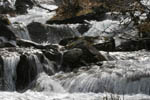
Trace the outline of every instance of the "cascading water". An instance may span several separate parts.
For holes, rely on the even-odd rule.
[[[108,92],[120,94],[136,94],[141,93],[150,95],[150,88],[149,84],[150,82],[149,73],[150,73],[148,69],[149,69],[149,52],[148,55],[145,51],[146,56],[144,57],[141,56],[144,55],[144,54],[138,55],[140,53],[136,52],[129,55],[132,59],[134,59],[135,54],[137,54],[138,60],[139,61],[133,60],[131,60],[128,58],[124,58],[124,54],[125,55],[129,53],[121,53],[115,54],[112,53],[114,59],[115,57],[116,59],[116,61],[103,62],[103,66],[91,66],[91,69],[86,71],[87,70],[84,70],[80,72],[77,73],[63,74],[58,75],[58,79],[66,90],[72,93],[77,92],[86,92],[84,93],[92,92],[96,93],[100,92],[105,93],[103,92]],[[125,60],[120,60],[120,58],[117,58],[114,56],[119,54],[121,58],[122,56],[124,59]],[[57,78],[57,75],[54,77]]]
[[[30,40],[31,40],[29,33],[26,27],[24,26],[26,25],[20,24],[13,24],[13,28],[15,32],[21,39]]]
[[[9,91],[15,91],[16,89],[16,85],[15,87],[16,81],[16,77],[17,79],[16,72],[16,67],[19,62],[20,58],[19,56],[12,56],[10,57],[2,57],[3,59],[3,68],[4,72],[3,75],[4,87],[3,85],[4,89],[4,90]]]
[[[18,48],[14,50],[13,48],[4,52],[0,51],[0,56],[2,56],[0,59],[0,90],[7,90],[4,92],[0,92],[0,100],[56,100],[150,100],[150,66],[150,55],[149,51],[145,51],[125,52],[109,52],[110,57],[113,58],[113,61],[105,61],[98,63],[91,64],[83,66],[76,71],[67,73],[61,72],[60,68],[63,62],[63,53],[67,49],[63,48],[59,52],[61,56],[56,56],[57,54],[49,49],[49,45],[44,46],[40,45],[36,46],[43,49],[27,48]],[[16,17],[10,17],[12,23],[16,22],[20,22],[26,25],[33,21],[42,23],[44,25],[44,36],[42,32],[39,39],[43,38],[43,41],[39,40],[40,43],[44,41],[52,43],[58,43],[62,39],[68,37],[80,36],[80,35],[76,28],[71,27],[71,25],[49,25],[45,24],[46,20],[50,18],[55,13],[50,13],[46,10],[41,9],[37,7],[33,7],[33,9],[27,10],[30,12],[26,15],[19,15]],[[119,25],[118,21],[107,20],[100,22],[89,22],[93,26],[83,35],[88,36],[102,36],[98,33],[105,31],[110,33],[114,28],[114,30],[118,29]],[[13,24],[14,33],[16,33],[20,38],[28,40],[32,40],[26,28],[23,24]],[[37,25],[34,29],[33,35],[36,40],[36,36],[39,35]],[[12,4],[13,5],[15,4],[15,0],[11,0]],[[6,40],[1,37],[2,42]],[[46,0],[43,1],[39,0],[41,2],[46,2]],[[55,60],[59,58],[59,62]],[[85,64],[87,62],[81,61]],[[9,55],[10,53],[15,55]],[[13,92],[17,90],[19,92]],[[18,93],[22,91],[24,93]],[[107,33],[103,35],[108,35]]]
[[[65,92],[64,88],[56,81],[51,79],[51,77],[44,73],[40,73],[42,74],[39,74],[35,84],[36,84],[33,90],[40,91],[48,92],[63,93]]]
[[[32,23],[27,26],[29,31],[29,33],[31,37],[32,41],[34,41],[40,43],[46,42],[51,43],[58,44],[62,39],[71,37],[80,36],[80,34],[77,30],[77,29],[72,28],[68,25],[47,25],[36,22],[34,22]],[[34,29],[37,28],[36,30]]]
[[[68,25],[49,25],[48,28],[49,32],[47,33],[48,35],[48,39],[50,43],[59,43],[60,41],[61,40],[65,38],[73,37],[78,36],[80,36],[80,33],[75,29],[70,28]]]

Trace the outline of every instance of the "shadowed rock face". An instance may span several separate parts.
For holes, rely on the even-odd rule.
[[[15,40],[17,38],[16,33],[15,33],[11,30],[13,29],[11,24],[7,17],[6,18],[3,16],[1,16],[0,19],[0,27],[1,31],[0,32],[0,36],[7,38],[9,40]]]
[[[33,0],[16,0],[15,4],[16,10],[17,13],[22,14],[27,13],[27,9],[30,8],[32,8],[35,3]]]

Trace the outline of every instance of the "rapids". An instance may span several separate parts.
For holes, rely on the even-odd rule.
[[[46,21],[56,14],[53,12],[49,12],[36,6],[31,9],[28,9],[28,14],[24,15],[18,15],[14,17],[8,16],[15,29],[14,31],[19,37],[25,41],[29,41],[30,44],[32,39],[32,41],[41,43],[43,47],[42,49],[29,47],[27,48],[22,47],[0,48],[0,100],[150,100],[150,52],[146,50],[141,50],[129,52],[110,52],[98,51],[105,55],[110,57],[111,61],[102,61],[97,63],[93,63],[89,65],[83,66],[76,71],[64,73],[60,69],[63,59],[64,48],[60,47],[56,55],[55,54],[55,49],[43,49],[45,45],[48,46],[48,44],[56,44],[60,42],[63,38],[70,37],[81,36],[79,30],[77,30],[78,24],[56,25],[47,25]],[[111,37],[115,35],[114,33],[110,33],[114,30],[120,30],[121,28],[119,21],[108,19],[100,22],[94,21],[88,22],[91,26],[84,36],[107,36]],[[42,40],[36,41],[36,36],[34,41],[33,38],[27,28],[28,25],[33,22],[37,22],[42,24],[47,31],[44,33],[46,37]],[[36,0],[44,7],[52,10],[57,8],[57,6],[53,5],[54,1],[52,0]],[[13,7],[16,0],[9,0]],[[6,38],[0,37],[4,42]],[[42,35],[38,37],[44,37],[43,33]],[[144,1],[143,3],[150,4],[148,3]],[[1,0],[0,5],[2,5]]]

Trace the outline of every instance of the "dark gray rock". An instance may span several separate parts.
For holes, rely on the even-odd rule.
[[[76,48],[72,48],[74,49],[71,49],[64,53],[63,58],[63,62],[66,63],[74,63],[80,60],[80,58],[83,54],[83,53],[82,49]]]
[[[104,56],[106,55],[101,54],[93,45],[94,38],[86,37],[81,37],[79,38],[75,38],[71,40],[72,39],[66,40],[68,41],[65,47],[65,48],[69,50],[68,51],[64,53],[63,58],[63,62],[62,67],[61,65],[62,70],[67,71],[71,71],[82,66],[86,65],[86,66],[99,61],[105,61],[109,60]]]
[[[17,13],[22,14],[23,14],[27,13],[27,9],[30,8],[32,8],[35,3],[34,0],[16,0],[15,4],[16,10]]]
[[[27,27],[30,34],[30,36],[32,40],[32,41],[39,42],[37,43],[43,42],[47,40],[47,36],[48,30],[46,26],[46,25],[36,22],[32,22],[34,23],[30,23]]]
[[[76,48],[72,48],[74,49],[71,49],[65,52],[63,56],[63,60],[61,68],[61,70],[66,71],[71,71],[76,68],[80,66],[81,64],[82,66],[81,57],[83,54],[83,53],[82,49]]]

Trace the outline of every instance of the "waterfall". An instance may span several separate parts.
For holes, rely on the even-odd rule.
[[[29,33],[27,29],[23,24],[19,24],[18,26],[17,24],[15,28],[18,28],[19,31],[18,34],[22,39],[31,40]]]
[[[56,44],[60,42],[62,39],[71,37],[80,36],[80,34],[77,30],[77,29],[72,28],[68,25],[47,25],[36,22],[34,22],[32,23],[27,26],[29,31],[29,33],[31,37],[31,39],[35,42],[41,43],[43,42],[47,42]]]
[[[79,32],[75,29],[71,28],[67,25],[49,25],[48,28],[49,32],[48,33],[48,39],[50,43],[59,43],[60,41],[61,40],[65,38],[73,37],[78,36],[80,36]]]
[[[16,81],[16,76],[17,78],[16,73],[16,67],[20,59],[20,57],[18,56],[12,56],[10,57],[2,57],[3,59],[3,64],[4,76],[3,74],[4,82],[4,90],[11,91],[15,91],[16,89],[16,85],[15,87]]]
[[[13,26],[11,30],[16,34],[19,38],[27,40],[31,40],[29,33],[25,25],[21,24],[13,24]]]

